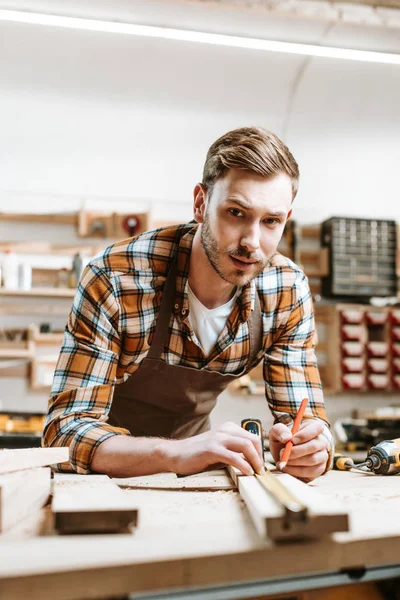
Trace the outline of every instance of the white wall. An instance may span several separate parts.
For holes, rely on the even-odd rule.
[[[83,198],[105,198],[107,205],[114,205],[118,199],[151,199],[156,219],[188,219],[191,214],[191,193],[194,183],[200,179],[205,152],[215,138],[230,128],[258,123],[284,136],[301,167],[301,185],[294,216],[302,222],[314,222],[334,214],[400,218],[399,203],[395,203],[397,191],[397,164],[400,153],[400,67],[324,59],[306,59],[295,56],[143,38],[2,22],[0,26],[1,41],[0,64],[0,209],[5,210],[75,210]],[[289,36],[327,43],[365,46],[368,40],[378,49],[400,51],[400,37],[398,31],[312,25],[279,22],[230,11],[213,12],[213,29],[229,28],[247,35],[259,35],[262,29],[272,37]],[[197,7],[195,17],[205,23],[208,12]]]

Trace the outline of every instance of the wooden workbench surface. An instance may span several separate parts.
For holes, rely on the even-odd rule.
[[[28,537],[22,532],[0,536],[0,598],[78,599],[103,597],[137,591],[161,590],[171,588],[220,584],[288,575],[333,571],[347,568],[395,564],[400,541],[400,478],[356,473],[331,472],[311,484],[328,497],[345,501],[351,515],[351,532],[338,533],[320,541],[275,545],[258,537],[238,493],[230,489],[209,492],[206,485],[203,490],[150,489],[151,479],[145,478],[143,487],[138,487],[138,480],[124,483],[125,494],[133,494],[139,509],[139,526],[133,534]],[[154,487],[163,487],[163,476],[154,476]],[[171,479],[171,475],[165,475],[164,483]]]

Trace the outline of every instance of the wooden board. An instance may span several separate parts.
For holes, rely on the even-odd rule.
[[[151,489],[170,490],[174,489],[187,490],[229,490],[237,488],[225,469],[220,470],[208,471],[185,477],[178,477],[173,473],[162,473],[157,475],[123,478],[113,478],[113,481],[119,486],[123,488],[138,489]]]
[[[9,473],[15,471],[24,470],[39,467],[48,466],[68,462],[69,458],[69,447],[59,447],[57,448],[33,448],[9,450],[8,449],[0,450],[0,474]]]
[[[231,475],[237,483],[238,490],[245,502],[255,527],[261,537],[268,537],[275,540],[280,540],[314,538],[322,537],[330,533],[349,531],[349,518],[347,510],[341,502],[333,499],[327,503],[325,498],[314,489],[297,479],[287,474],[279,473],[274,475],[298,500],[308,508],[306,518],[287,518],[284,507],[270,494],[265,490],[254,476],[245,476],[230,468]]]
[[[201,586],[221,586],[272,578],[286,579],[291,576],[393,564],[398,562],[397,555],[400,542],[399,499],[399,480],[395,477],[366,476],[343,472],[330,472],[311,484],[328,498],[337,496],[345,501],[354,519],[351,531],[332,535],[321,539],[296,543],[275,544],[258,536],[239,494],[232,491],[197,492],[165,491],[144,489],[125,491],[139,501],[140,523],[134,535],[55,536],[2,543],[0,536],[0,599],[27,600],[75,600],[149,592]],[[379,518],[373,518],[379,508]]]
[[[52,509],[55,519],[55,527],[61,533],[75,533],[126,532],[128,528],[137,525],[138,511],[133,498],[123,491],[105,475],[95,475],[82,481],[78,477],[65,480],[58,474],[54,476]]]
[[[51,479],[51,473],[50,468],[42,467],[0,475],[0,532],[4,531],[39,509],[46,503],[50,493]]]

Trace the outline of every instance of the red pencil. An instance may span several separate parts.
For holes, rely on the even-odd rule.
[[[294,423],[292,429],[292,435],[294,436],[297,432],[301,423],[303,417],[308,403],[308,398],[304,398],[301,403],[299,410],[295,418]],[[286,465],[289,459],[293,445],[293,441],[291,439],[286,443],[282,458],[279,465],[281,471]]]

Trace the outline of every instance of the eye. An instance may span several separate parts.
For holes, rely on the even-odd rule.
[[[263,221],[266,225],[271,226],[276,226],[280,224],[280,220],[276,218],[268,218]]]
[[[230,208],[229,211],[230,214],[235,217],[243,217],[244,215],[242,211],[236,208]]]

